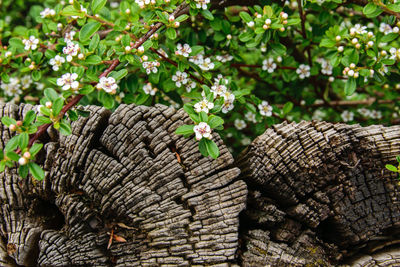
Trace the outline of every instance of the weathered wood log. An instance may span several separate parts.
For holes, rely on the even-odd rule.
[[[249,189],[247,208],[241,216],[241,234],[243,241],[242,266],[335,266],[339,264],[351,264],[355,266],[400,266],[399,247],[388,251],[376,252],[381,248],[399,243],[400,215],[399,188],[395,174],[385,169],[384,164],[393,163],[396,155],[400,154],[400,126],[387,127],[379,126],[361,127],[357,125],[334,124],[314,121],[289,124],[285,123],[273,126],[255,140],[237,159],[237,165],[242,171],[241,178],[247,182]]]
[[[104,108],[91,106],[85,107],[92,114],[87,118],[82,118],[72,124],[72,135],[66,137],[51,131],[41,140],[46,143],[44,151],[39,157],[39,163],[45,168],[46,176],[43,182],[20,178],[14,168],[0,174],[0,196],[1,200],[0,221],[1,240],[0,245],[0,263],[5,265],[44,266],[112,266],[207,265],[235,263],[238,243],[239,212],[244,208],[247,195],[246,183],[237,179],[240,169],[232,167],[233,158],[216,133],[213,137],[222,152],[218,161],[203,157],[198,151],[197,142],[174,134],[176,128],[189,120],[185,113],[160,105],[152,107],[122,105],[112,114]],[[0,106],[1,116],[9,116],[20,120],[27,111],[36,108],[30,105],[7,105]],[[1,125],[2,140],[1,147],[10,139],[11,133]]]
[[[255,140],[239,157],[235,162],[217,134],[213,137],[221,150],[221,157],[216,161],[200,156],[196,141],[173,134],[176,128],[189,120],[182,110],[176,111],[161,105],[155,107],[121,106],[112,114],[104,108],[91,106],[85,107],[92,114],[72,124],[73,134],[65,138],[50,130],[41,141],[47,144],[37,159],[47,172],[43,182],[20,178],[14,168],[0,174],[0,195],[1,199],[0,220],[0,266],[136,266],[183,265],[300,266],[336,266],[340,264],[355,266],[400,266],[399,207],[399,189],[395,174],[384,169],[385,163],[392,163],[396,155],[400,153],[400,127],[361,126],[312,122],[276,125]],[[0,105],[0,114],[19,119],[29,110],[38,108],[32,105]],[[7,128],[0,126],[2,136],[0,147],[4,147],[11,134]],[[239,214],[247,204],[247,209],[241,213],[239,230]]]

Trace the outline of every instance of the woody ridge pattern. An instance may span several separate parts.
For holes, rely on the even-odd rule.
[[[121,105],[113,114],[101,107],[89,106],[84,108],[90,112],[90,116],[72,123],[72,135],[65,137],[50,130],[44,140],[45,148],[39,160],[46,172],[43,183],[19,178],[15,168],[0,174],[1,187],[1,228],[0,261],[3,265],[46,266],[157,266],[172,264],[176,266],[199,265],[225,265],[235,261],[238,241],[239,212],[244,209],[247,195],[247,185],[237,178],[241,170],[232,166],[233,158],[216,133],[213,137],[222,153],[218,160],[202,157],[198,150],[196,141],[175,135],[176,128],[189,120],[182,109],[178,111],[162,105],[153,107]],[[19,120],[29,110],[38,108],[30,105],[4,104],[0,109],[3,114]],[[108,250],[110,234],[125,238],[126,242],[113,242]],[[2,148],[11,135],[7,128],[2,128]]]
[[[400,218],[399,188],[395,174],[385,169],[384,164],[395,164],[395,156],[400,154],[400,126],[386,127],[377,125],[366,127],[315,121],[314,122],[284,123],[274,126],[257,138],[237,159],[236,164],[242,171],[241,178],[247,182],[249,189],[247,208],[241,219],[241,235],[244,241],[242,258],[242,266],[337,266],[341,264],[348,264],[352,266],[369,266],[374,262],[372,254],[385,255],[392,263],[400,260],[398,252],[390,254],[380,253],[376,249],[396,245],[400,239],[398,233]],[[388,263],[380,261],[379,266],[392,266]]]

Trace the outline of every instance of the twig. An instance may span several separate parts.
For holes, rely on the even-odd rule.
[[[302,2],[301,0],[297,0],[297,2],[298,4],[300,17],[301,19],[302,35],[304,40],[306,40],[307,39],[305,25],[306,18],[304,13],[303,10],[302,6]],[[308,62],[310,66],[311,67],[312,67],[312,63],[310,47],[309,45],[306,49],[308,57]]]
[[[166,57],[161,53],[155,49],[154,48],[150,48],[150,50],[157,54],[159,56],[165,61],[166,61],[171,64],[175,66],[176,68],[178,65],[178,64],[172,60]],[[197,81],[198,83],[203,84],[204,82],[204,81],[200,79],[191,73],[189,71],[189,76],[193,79]]]

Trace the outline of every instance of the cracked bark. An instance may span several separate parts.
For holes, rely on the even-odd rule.
[[[91,115],[72,123],[72,135],[64,137],[49,129],[42,141],[47,145],[37,159],[47,173],[43,182],[20,178],[14,168],[0,174],[1,215],[0,220],[0,266],[145,266],[175,265],[307,266],[336,266],[343,264],[358,266],[391,266],[400,264],[399,242],[399,189],[395,175],[384,169],[385,163],[393,163],[394,156],[400,153],[400,127],[361,126],[315,122],[275,125],[254,141],[235,162],[217,134],[213,136],[221,150],[221,157],[216,161],[200,156],[196,141],[173,134],[176,128],[189,120],[182,110],[177,111],[161,105],[150,107],[121,105],[113,114],[101,107],[88,106]],[[7,104],[0,106],[1,115],[20,119],[29,109],[37,110],[36,106]],[[2,148],[11,135],[7,128],[0,125]],[[115,242],[107,249],[111,232],[126,239],[124,243]]]

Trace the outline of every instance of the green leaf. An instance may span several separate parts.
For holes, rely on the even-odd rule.
[[[5,170],[6,162],[5,161],[1,161],[0,164],[0,172],[3,172]]]
[[[23,178],[26,178],[28,174],[29,168],[27,165],[20,165],[18,169],[18,171],[19,175]]]
[[[86,85],[82,87],[79,91],[79,94],[85,95],[89,94],[94,91],[94,87],[88,84],[86,84]]]
[[[101,57],[100,57],[96,55],[92,55],[88,56],[85,60],[85,63],[88,64],[93,65],[97,65],[101,63],[102,61]]]
[[[210,156],[215,159],[218,158],[218,157],[220,153],[218,146],[215,143],[215,142],[209,139],[205,139],[205,144],[207,148],[207,151]]]
[[[283,45],[279,43],[273,43],[269,45],[271,46],[271,47],[274,52],[278,55],[283,56],[285,53],[286,55],[286,47]]]
[[[6,156],[13,161],[18,162],[18,161],[20,157],[16,152],[12,151],[7,151]]]
[[[386,164],[385,167],[389,170],[393,172],[398,172],[398,171],[397,167],[394,166],[390,164]]]
[[[349,96],[353,94],[355,92],[356,88],[356,80],[353,78],[349,78],[346,83],[345,86],[344,91],[347,96]]]
[[[67,111],[68,117],[69,117],[71,121],[74,121],[78,120],[79,116],[78,115],[75,111],[70,109],[70,110]]]
[[[97,32],[100,28],[101,27],[101,23],[96,21],[92,22],[90,22],[84,25],[79,32],[79,40],[83,42],[89,40],[91,36]]]
[[[91,5],[92,12],[93,14],[97,14],[105,5],[107,2],[107,0],[92,0]]]
[[[330,39],[326,38],[325,38],[323,39],[322,39],[319,46],[322,47],[326,47],[330,48],[335,46],[336,44],[336,42]]]
[[[239,15],[243,20],[244,21],[247,23],[251,21],[252,21],[252,17],[246,12],[243,11],[239,13]]]
[[[75,9],[72,5],[70,5],[66,6],[61,12],[61,15],[64,16],[78,16],[82,18],[83,16],[84,18],[84,13],[79,10]]]
[[[208,121],[208,117],[206,113],[203,111],[202,110],[199,114],[200,120],[203,122],[207,122]]]
[[[380,40],[381,42],[386,43],[390,42],[394,40],[399,36],[398,33],[391,33],[384,35]]]
[[[123,78],[128,74],[128,70],[126,69],[122,69],[119,71],[118,72],[114,71],[110,73],[109,77],[113,77],[117,81],[122,79]]]
[[[166,30],[166,34],[167,38],[171,39],[172,40],[176,39],[177,34],[176,33],[175,29],[173,28],[169,28]]]
[[[206,9],[207,10],[201,10],[201,14],[207,19],[211,21],[214,20],[214,17],[210,11]]]
[[[175,132],[175,134],[180,135],[184,135],[191,134],[195,131],[193,131],[194,125],[183,125],[179,127],[178,127]]]
[[[398,155],[397,154],[396,159],[400,164],[400,155]]]
[[[9,41],[9,46],[12,47],[19,49],[18,48],[24,49],[22,48],[24,48],[24,44],[23,44],[21,39],[17,38],[13,37],[15,38],[11,38]]]
[[[9,152],[14,150],[18,147],[19,141],[19,135],[17,135],[15,136],[8,141],[5,147],[5,151]]]
[[[59,98],[58,98],[53,102],[52,109],[52,114],[53,116],[57,116],[59,114],[63,107],[64,101],[61,97]]]
[[[100,41],[100,37],[98,33],[97,33],[93,35],[89,44],[89,49],[90,51],[94,51],[97,48]]]
[[[199,150],[201,154],[205,157],[207,157],[209,153],[208,152],[206,144],[206,140],[207,139],[203,138],[199,141]]]
[[[365,7],[364,5],[363,12],[366,16],[367,15],[374,13],[378,7],[373,3],[368,3]]]
[[[40,80],[42,76],[42,73],[40,71],[36,70],[34,70],[31,74],[31,76],[34,82],[35,80],[36,82]]]
[[[52,122],[48,117],[42,116],[38,116],[36,121],[38,121],[36,122],[40,124],[39,125],[51,123]]]
[[[34,178],[40,181],[44,179],[45,174],[43,170],[40,166],[33,162],[29,162],[31,163],[28,163],[29,170]]]
[[[107,94],[105,94],[102,100],[102,102],[105,108],[110,109],[112,109],[113,108],[115,103],[114,99],[111,95]]]
[[[26,132],[22,132],[19,136],[19,146],[21,149],[22,150],[26,148],[28,144],[29,140],[29,136]]]
[[[58,94],[54,89],[50,88],[46,88],[44,91],[44,95],[52,102],[54,102],[59,96]]]
[[[282,110],[283,110],[283,114],[288,114],[293,108],[293,103],[291,102],[287,102],[284,106]]]
[[[76,110],[79,115],[83,117],[88,117],[90,115],[90,111],[80,110],[82,109],[78,109]]]
[[[35,156],[41,149],[43,146],[43,144],[39,143],[34,143],[29,150],[29,151],[31,155],[31,157]]]
[[[184,14],[175,19],[175,21],[182,22],[188,19],[190,17],[188,15]]]
[[[60,123],[60,127],[59,129],[61,134],[68,136],[69,135],[73,132],[72,131],[70,124],[67,122],[65,121]]]
[[[209,126],[214,129],[215,128],[219,127],[219,126],[224,124],[224,120],[220,117],[218,116],[212,115],[209,117],[208,124]]]
[[[9,117],[6,116],[1,118],[1,122],[8,127],[13,124],[14,125],[16,125],[16,120],[13,119]]]
[[[24,126],[28,126],[35,120],[36,116],[35,112],[32,110],[31,110],[27,112],[24,119],[23,124]]]
[[[396,12],[400,12],[400,6],[397,4],[388,4],[386,7],[390,10]]]

